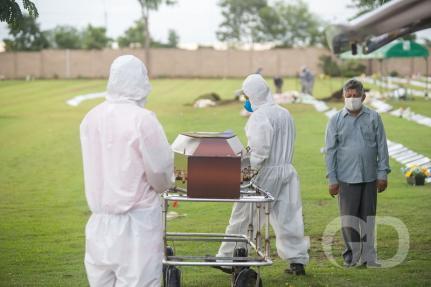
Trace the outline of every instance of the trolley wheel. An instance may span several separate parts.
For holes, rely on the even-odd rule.
[[[235,248],[234,251],[234,257],[246,257],[248,256],[248,252],[247,248],[243,247],[238,247],[240,248]]]
[[[166,248],[166,252],[167,256],[173,256],[174,254],[174,250],[171,246],[167,246]]]
[[[240,248],[235,248],[234,251],[233,256],[236,257],[247,257],[248,255],[248,249],[243,247],[238,247]],[[231,267],[235,277],[236,279],[238,275],[243,269],[250,267],[240,266]],[[235,262],[242,262],[245,260],[242,260],[238,259],[240,260],[235,260]]]
[[[170,265],[163,265],[163,286],[166,287],[180,287],[181,281],[181,272],[176,266]],[[173,248],[167,245],[166,250],[166,255],[169,256],[174,256],[174,252],[175,253]]]
[[[181,285],[181,272],[176,266],[170,265],[172,266],[166,266],[163,273],[163,286],[166,287],[180,287]]]
[[[263,287],[261,278],[259,278],[259,282],[257,286],[256,282],[257,283],[258,274],[252,269],[248,268],[243,268],[237,275],[234,283],[234,287],[257,287],[255,286]]]
[[[168,246],[166,248],[166,255],[169,256],[174,256],[174,251],[172,247]],[[169,265],[163,265],[163,274],[165,274],[165,271],[168,266]]]

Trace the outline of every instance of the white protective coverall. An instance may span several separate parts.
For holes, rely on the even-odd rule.
[[[86,115],[81,124],[80,131],[83,159],[86,198],[92,214],[86,226],[86,244],[85,265],[90,286],[160,286],[163,253],[161,199],[159,194],[168,188],[173,184],[173,155],[163,130],[155,115],[142,107],[151,89],[145,64],[133,55],[119,56],[112,64],[107,89],[107,100],[95,107]]]
[[[270,215],[270,222],[276,234],[276,245],[278,254],[283,260],[287,260],[293,263],[308,264],[308,257],[309,239],[304,237],[304,231],[299,179],[296,171],[292,164],[295,136],[295,126],[289,111],[274,103],[270,89],[261,75],[253,74],[246,78],[243,84],[243,93],[249,97],[253,111],[246,125],[245,131],[248,139],[248,145],[251,149],[250,160],[251,167],[259,171],[254,181],[256,185],[271,193],[275,199],[271,206]],[[256,208],[250,204],[242,203],[235,203],[226,233],[233,234],[247,234],[248,225],[250,221],[250,208]],[[223,242],[217,255],[222,257],[231,256],[235,247],[242,247],[239,243]],[[260,223],[264,223],[264,213],[262,209]],[[256,223],[256,217],[253,222]]]

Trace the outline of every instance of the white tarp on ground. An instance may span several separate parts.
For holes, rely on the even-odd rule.
[[[296,102],[300,96],[300,93],[296,91],[288,91],[281,93],[277,93],[273,94],[273,98],[276,103],[279,104],[288,104]]]
[[[379,99],[383,97],[379,92],[371,91],[367,94],[366,103],[380,113],[388,113],[391,115],[403,118],[404,119],[415,122],[419,124],[424,125],[431,128],[431,118],[418,114],[411,112],[409,108],[405,109],[401,108],[393,111],[393,107],[382,100]]]
[[[426,82],[414,80],[415,79],[410,79],[395,77],[387,77],[384,79],[386,79],[390,82],[400,83],[405,84],[411,84],[409,85],[425,88],[427,87]]]
[[[408,95],[423,97],[427,94],[426,90],[420,90],[409,88],[404,88],[395,83],[408,84],[420,87],[426,87],[426,83],[418,81],[394,77],[390,77],[382,78],[387,81],[385,81],[374,79],[370,77],[359,77],[358,79],[363,82],[371,84],[391,90],[396,97],[401,89],[405,90],[405,93]]]
[[[425,82],[428,80],[431,84],[431,77],[419,76],[421,77],[417,77],[422,81],[426,81]]]
[[[317,99],[310,95],[302,93],[295,91],[289,91],[279,94],[275,94],[273,95],[274,101],[278,104],[282,104],[299,103],[313,105],[315,109],[319,112],[323,112],[328,110],[330,109],[324,101],[317,100]]]
[[[417,123],[431,127],[431,118],[418,114],[415,113],[410,110],[410,108],[405,109],[401,108],[400,108],[396,110],[393,110],[390,114],[397,117],[400,117],[407,120],[417,122]]]
[[[426,91],[423,91],[411,89],[407,89],[407,93],[411,95],[423,97],[425,97],[426,93],[427,95]]]
[[[385,113],[390,111],[392,110],[392,106],[388,104],[381,100],[373,98],[370,98],[369,101],[370,106],[374,108],[377,112],[381,113]]]
[[[328,110],[329,108],[326,104],[325,102],[321,101],[317,101],[313,102],[313,105],[318,112],[324,112]]]
[[[106,96],[106,92],[100,92],[98,93],[94,93],[76,96],[66,101],[67,104],[74,107],[78,106],[81,102],[88,100],[99,98],[103,98]]]
[[[325,115],[329,118],[330,118],[336,114],[337,112],[338,111],[334,108],[330,110],[325,112]]]
[[[428,168],[431,166],[431,162],[430,158],[412,151],[409,149],[398,143],[393,142],[388,140],[388,148],[390,157],[391,157],[399,163],[408,167],[412,167],[416,166]],[[431,183],[431,176],[425,179],[427,183]]]
[[[361,77],[357,79],[359,80],[366,83],[373,84],[377,86],[382,87],[388,89],[395,89],[399,88],[399,85],[393,84],[395,83],[390,83],[375,79],[374,79],[370,77]]]
[[[299,103],[313,105],[317,112],[325,112],[326,116],[330,117],[336,113],[336,109],[330,109],[326,102],[318,100],[312,96],[307,94],[302,93],[295,91],[289,91],[282,93],[273,95],[275,102],[279,104],[284,104]],[[407,116],[400,116],[399,110],[390,112],[393,108],[392,106],[382,100],[383,96],[379,92],[375,91],[371,91],[367,94],[366,103],[368,105],[380,113],[388,113],[392,115],[404,118],[410,121],[413,121],[419,124],[431,127],[431,118],[418,114],[410,112]],[[248,113],[242,114],[242,116],[248,116]]]
[[[216,106],[216,102],[212,101],[214,100],[206,99],[200,99],[196,101],[195,102],[193,106],[195,108],[203,108],[212,107]]]

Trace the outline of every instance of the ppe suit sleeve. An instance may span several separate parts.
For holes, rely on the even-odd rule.
[[[140,124],[140,142],[139,147],[143,160],[144,168],[148,182],[153,187],[156,192],[161,193],[163,192],[174,184],[173,160],[173,154],[162,127],[155,116],[147,116]]]
[[[246,135],[248,139],[248,145],[250,148],[250,165],[252,169],[259,170],[265,160],[269,157],[273,132],[273,129],[268,119],[257,114],[253,114],[250,118],[247,124],[246,129]]]

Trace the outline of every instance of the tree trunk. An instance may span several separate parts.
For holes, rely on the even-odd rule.
[[[142,7],[142,16],[144,23],[144,32],[145,40],[144,38],[145,59],[145,63],[147,67],[148,73],[150,76],[151,72],[151,64],[150,45],[151,41],[149,29],[149,15],[148,10],[144,7]]]

